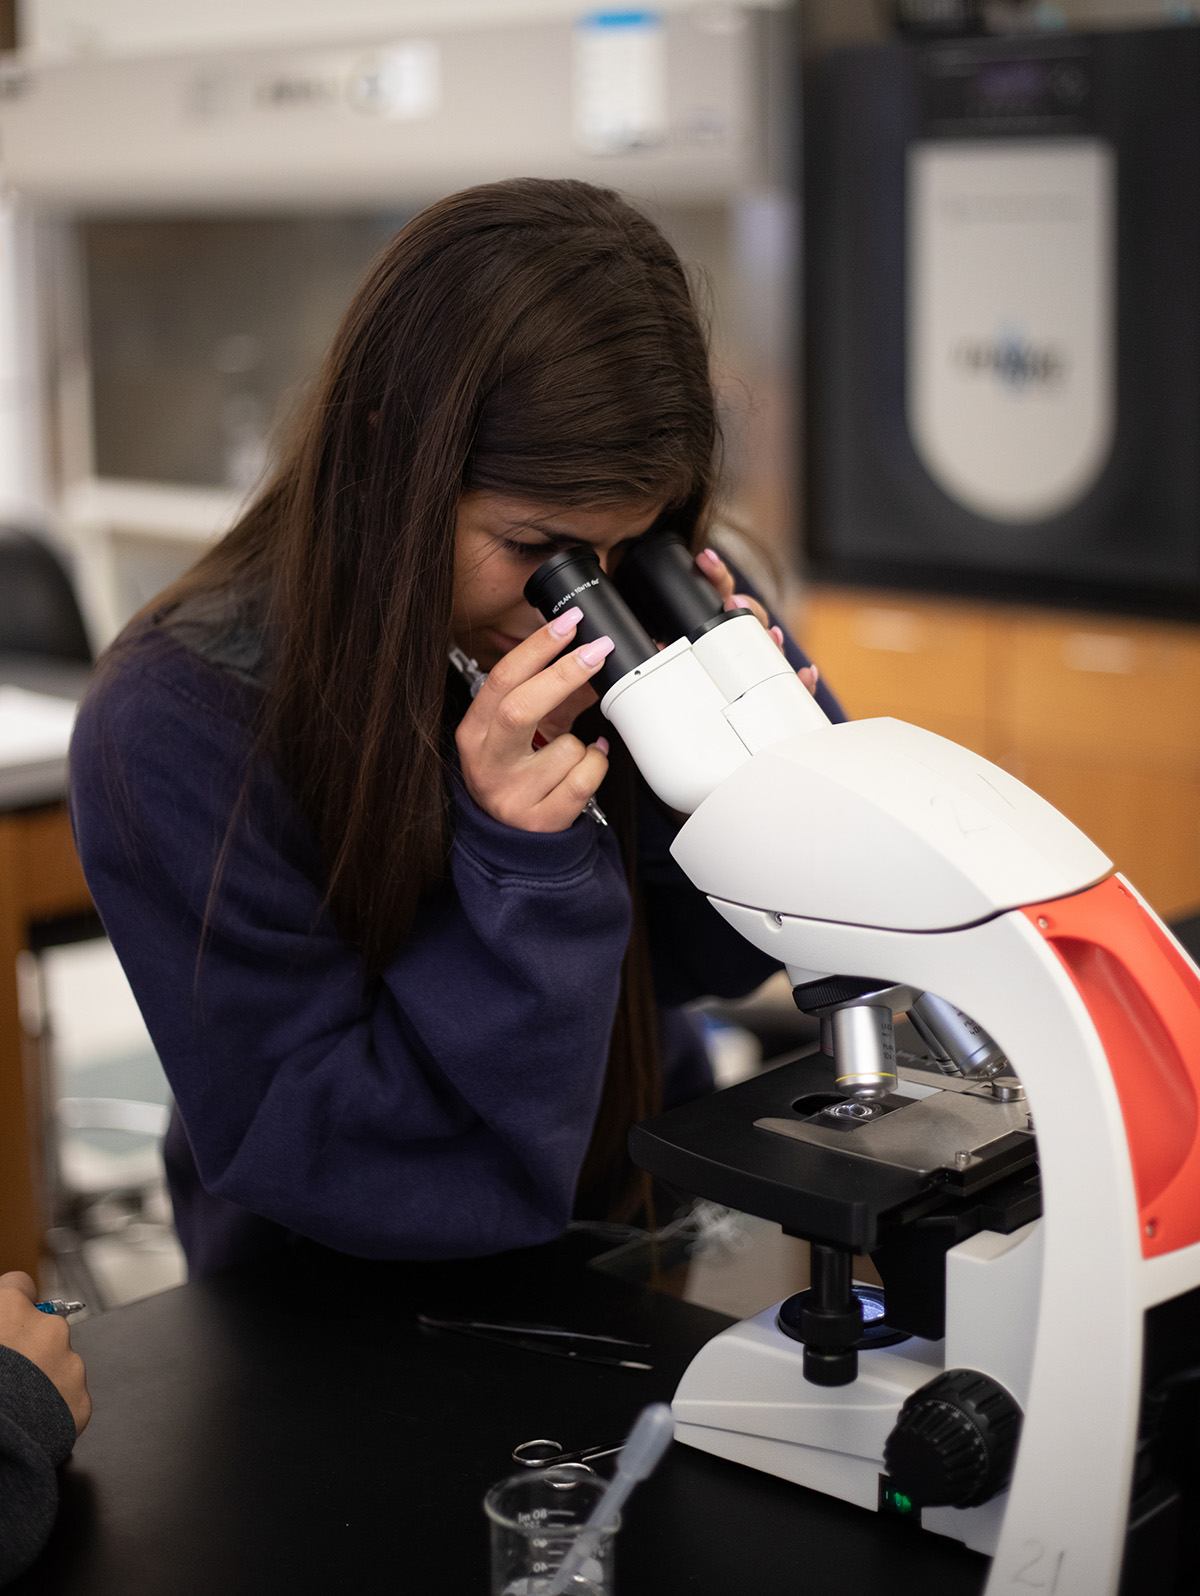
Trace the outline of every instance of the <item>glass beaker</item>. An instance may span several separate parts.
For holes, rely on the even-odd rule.
[[[529,1472],[503,1480],[489,1490],[483,1502],[491,1527],[491,1596],[545,1596],[565,1556],[605,1489],[605,1482],[583,1465],[562,1465],[542,1471]],[[619,1517],[603,1533],[592,1555],[567,1586],[567,1596],[612,1596],[614,1536],[621,1523]]]

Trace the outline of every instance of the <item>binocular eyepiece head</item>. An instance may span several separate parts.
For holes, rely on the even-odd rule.
[[[656,644],[667,644],[682,636],[694,638],[726,617],[721,599],[697,570],[684,540],[676,532],[649,532],[626,549],[613,580],[605,574],[595,553],[587,548],[568,549],[555,554],[538,567],[524,588],[524,596],[548,621],[575,605],[583,611],[575,642],[586,643],[608,635],[615,645],[594,680],[601,694],[657,652]]]

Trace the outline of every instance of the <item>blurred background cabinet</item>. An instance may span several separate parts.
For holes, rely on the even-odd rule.
[[[1024,780],[1089,834],[1164,916],[1178,919],[1200,907],[1200,627],[1096,614],[1037,610],[828,587],[810,588],[794,619],[807,647],[853,717],[896,715],[969,746]]]

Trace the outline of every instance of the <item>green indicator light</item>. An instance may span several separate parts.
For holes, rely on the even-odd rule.
[[[880,1489],[879,1500],[880,1510],[920,1523],[921,1511],[911,1496],[896,1487],[894,1483],[886,1476],[880,1476]]]

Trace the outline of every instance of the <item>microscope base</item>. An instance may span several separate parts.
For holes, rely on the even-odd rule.
[[[777,1305],[721,1333],[703,1348],[686,1371],[673,1402],[678,1441],[873,1510],[879,1509],[884,1444],[904,1400],[943,1369],[945,1343],[911,1339],[891,1348],[860,1351],[858,1380],[841,1388],[808,1385],[802,1374],[803,1347],[776,1328]],[[990,1556],[995,1551],[1008,1497],[1003,1494],[977,1508],[925,1508],[921,1526]]]

